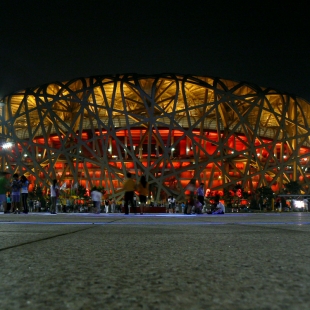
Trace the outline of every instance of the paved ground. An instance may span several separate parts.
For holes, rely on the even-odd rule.
[[[0,213],[0,257],[3,265],[0,271],[0,309],[190,309],[310,309],[310,249],[309,245],[310,213],[251,214],[203,215],[197,216],[175,215],[146,215],[140,216],[76,214],[51,214],[5,215]]]

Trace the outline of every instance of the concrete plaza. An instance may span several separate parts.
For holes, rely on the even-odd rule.
[[[0,214],[0,254],[2,265],[0,272],[0,309],[190,309],[310,309],[310,248],[308,239],[310,234],[310,213],[297,213],[201,215],[196,216],[156,214],[145,215],[99,214],[59,214],[33,213],[26,215]]]

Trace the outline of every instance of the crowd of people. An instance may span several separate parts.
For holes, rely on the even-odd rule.
[[[205,203],[205,198],[204,185],[202,182],[197,189],[190,195],[189,199],[185,204],[184,202],[178,203],[175,198],[176,197],[171,196],[168,198],[166,208],[166,213],[179,213],[181,212],[185,214],[201,214],[204,212],[208,214],[225,214],[225,206],[220,202],[219,198],[215,198],[214,201],[209,208],[204,209]]]
[[[131,173],[127,172],[127,179],[124,184],[123,188],[125,192],[124,198],[124,202],[125,214],[129,214],[129,210],[128,205],[131,205],[133,209],[133,213],[137,214],[136,210],[135,191],[138,191],[139,195],[140,205],[140,214],[143,214],[143,209],[146,204],[148,193],[148,184],[144,175],[142,175],[139,183],[137,186],[131,177]],[[178,204],[175,197],[171,196],[168,199],[166,207],[166,213],[179,213],[181,212],[185,214],[202,214],[205,201],[204,185],[202,182],[196,190],[196,196],[192,195],[187,203],[182,202]],[[211,214],[225,214],[225,207],[221,201],[216,198],[212,206],[206,213]],[[181,206],[182,212],[180,209]]]
[[[144,175],[142,175],[138,184],[135,183],[130,172],[127,172],[126,177],[127,175],[127,178],[124,183],[123,187],[124,195],[124,211],[125,215],[129,215],[129,205],[133,208],[133,213],[137,213],[136,207],[137,209],[137,201],[135,201],[135,191],[138,191],[139,195],[140,205],[139,204],[140,210],[140,214],[142,215],[144,211],[144,206],[145,208],[148,194],[148,183]]]
[[[29,212],[27,200],[28,194],[29,182],[25,175],[19,176],[16,172],[10,181],[6,172],[0,172],[0,203],[3,207],[5,213],[22,213],[26,214]],[[149,186],[145,176],[143,174],[138,183],[134,181],[130,172],[127,172],[125,181],[123,185],[124,199],[123,203],[124,207],[124,214],[128,215],[131,209],[133,214],[137,214],[137,197],[135,193],[138,193],[139,207],[141,216],[144,212],[149,194]],[[177,202],[175,196],[170,196],[167,201],[166,208],[166,213],[202,214],[205,201],[204,185],[202,182],[199,187],[192,194],[187,202]],[[104,205],[104,212],[109,213],[122,212],[116,204],[114,199],[107,198],[103,200],[103,194],[97,187],[93,187],[90,194],[93,205],[92,211],[97,214],[101,213],[101,206]],[[50,197],[51,201],[49,210],[51,214],[57,214],[57,203],[59,200],[61,186],[58,185],[58,182],[55,178],[50,186]],[[216,198],[214,203],[206,213],[213,214],[225,214],[225,206]]]
[[[0,203],[3,207],[4,213],[23,213],[27,214],[29,212],[28,207],[27,198],[28,200],[28,194],[29,182],[25,174],[20,177],[17,173],[13,174],[12,180],[10,181],[6,172],[0,172]]]

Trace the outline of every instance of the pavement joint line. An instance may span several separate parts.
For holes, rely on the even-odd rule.
[[[47,237],[39,239],[26,242],[10,246],[4,247],[5,248],[0,248],[0,252],[2,252],[6,250],[11,249],[17,248],[21,246],[27,245],[35,243],[52,239],[59,237],[68,235],[80,232],[94,228],[96,226],[92,225],[95,223],[88,223],[92,226],[84,228],[69,232],[59,234],[52,236]],[[6,224],[17,224],[21,222],[19,222],[10,222]],[[115,222],[122,219],[117,219],[113,221],[110,223]],[[30,224],[34,224],[30,222],[31,223],[27,222]],[[74,224],[73,222],[72,224]]]
[[[246,225],[250,226],[261,225],[302,225],[310,225],[310,222],[267,222],[269,221],[263,222],[204,222],[200,221],[190,222],[160,222],[162,223],[154,222],[120,222],[125,219],[117,219],[117,220],[106,222],[64,222],[51,222],[29,221],[25,222],[21,221],[15,222],[6,222],[0,221],[0,224],[24,225],[88,225],[92,226],[105,225],[156,225],[160,226],[171,225]]]
[[[14,218],[24,217],[43,216],[48,216],[55,217],[59,216],[72,217],[102,218],[117,217],[129,218],[133,217],[137,218],[154,217],[174,217],[178,218],[195,217],[211,217],[209,218],[217,217],[221,217],[225,218],[230,217],[248,217],[263,216],[270,217],[277,216],[275,217],[284,216],[282,217],[289,216],[310,216],[310,212],[286,212],[278,213],[280,212],[260,213],[255,213],[251,212],[247,213],[235,213],[215,214],[205,214],[207,213],[199,214],[190,214],[176,213],[172,214],[162,213],[144,213],[143,215],[130,213],[129,215],[125,215],[122,213],[102,213],[98,214],[86,213],[57,213],[56,216],[52,214],[44,212],[31,212],[27,214],[5,214],[2,212],[0,212],[0,215],[6,216]]]
[[[72,217],[97,218],[122,217],[126,218],[130,218],[134,217],[134,218],[157,217],[169,217],[182,218],[201,217],[203,218],[208,217],[212,218],[217,217],[223,218],[232,217],[248,217],[263,216],[270,217],[274,216],[278,217],[281,216],[285,217],[286,215],[295,216],[309,216],[310,212],[284,212],[280,213],[276,212],[264,213],[255,213],[252,212],[248,213],[225,213],[224,215],[206,214],[190,214],[176,213],[172,214],[162,213],[146,213],[142,215],[138,214],[132,214],[126,215],[125,217],[123,213],[102,213],[98,214],[86,213],[57,213],[61,216]],[[16,218],[24,217],[43,216],[50,216],[54,217],[56,216],[49,213],[43,212],[31,212],[27,214],[17,214],[19,215],[11,214],[5,216]],[[5,214],[2,212],[0,212],[0,216]]]

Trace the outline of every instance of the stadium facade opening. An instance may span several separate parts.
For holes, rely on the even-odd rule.
[[[94,185],[104,187],[110,195],[117,199],[127,170],[138,180],[143,173],[148,178],[153,199],[157,201],[170,194],[183,200],[186,186],[193,179],[197,186],[201,182],[212,191],[222,191],[238,182],[249,192],[261,186],[269,186],[278,193],[288,181],[299,180],[305,193],[309,193],[310,174],[307,169],[310,155],[309,125],[310,119],[310,104],[303,99],[247,83],[208,77],[166,74],[149,76],[134,74],[123,74],[80,78],[64,82],[57,82],[27,89],[13,93],[2,100],[0,125],[1,141],[1,169],[13,173],[26,174],[33,185],[39,183],[45,187],[55,178],[69,187],[78,183],[90,189]]]

